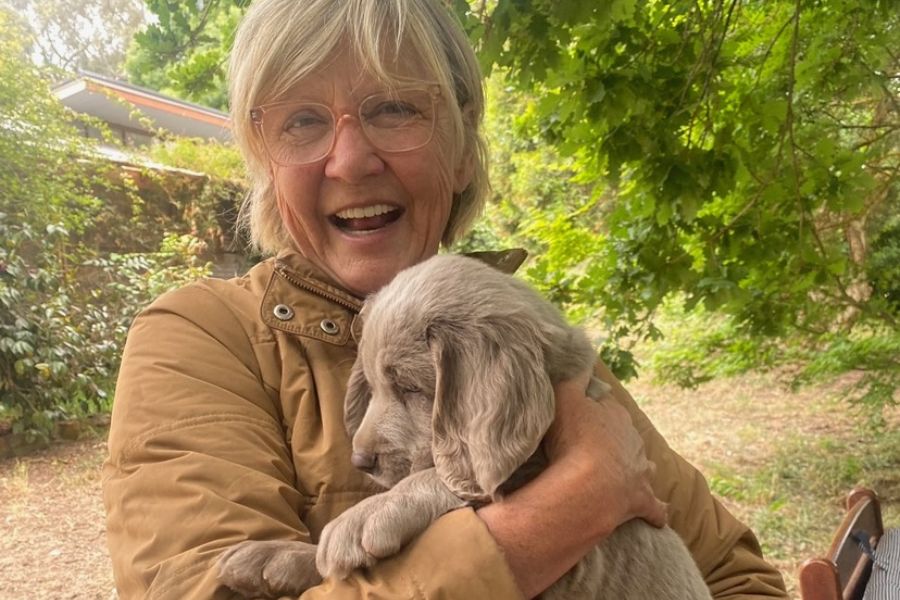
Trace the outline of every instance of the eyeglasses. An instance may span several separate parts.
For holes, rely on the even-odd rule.
[[[293,166],[313,163],[325,157],[333,149],[338,124],[346,118],[357,118],[364,136],[376,148],[382,151],[396,153],[411,151],[426,146],[433,136],[437,102],[440,92],[436,85],[428,89],[418,88],[399,89],[372,94],[359,103],[358,115],[344,114],[337,116],[328,105],[312,102],[281,102],[262,105],[250,110],[250,117],[260,133],[266,152],[272,161],[281,166]]]

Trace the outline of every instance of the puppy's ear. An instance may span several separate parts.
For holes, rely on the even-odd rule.
[[[494,499],[497,490],[536,449],[554,417],[554,394],[544,363],[542,347],[534,332],[527,332],[524,327],[495,324],[489,330],[461,332],[449,324],[429,327],[428,336],[436,371],[436,391],[432,418],[434,463],[439,477],[456,495],[468,500]]]
[[[358,358],[354,364],[351,371],[344,403],[344,422],[348,435],[352,439],[363,420],[371,398],[372,392],[362,367],[362,361]]]

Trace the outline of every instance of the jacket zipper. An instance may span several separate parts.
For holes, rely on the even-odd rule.
[[[360,310],[360,306],[356,305],[345,299],[337,295],[329,293],[289,274],[280,264],[276,269],[281,276],[291,283],[300,288],[313,294],[323,298],[341,306],[349,310],[354,313],[358,314]]]

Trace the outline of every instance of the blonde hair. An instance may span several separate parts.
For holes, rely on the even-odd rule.
[[[238,225],[249,232],[251,243],[263,253],[275,253],[293,244],[278,211],[274,186],[263,146],[249,115],[251,108],[277,99],[314,71],[325,65],[347,43],[367,72],[388,84],[398,79],[389,72],[388,65],[395,63],[401,52],[417,57],[439,87],[451,120],[452,146],[468,156],[455,156],[453,164],[459,164],[459,160],[472,160],[472,180],[466,189],[454,196],[450,216],[441,241],[446,247],[468,229],[481,211],[488,189],[486,147],[480,132],[484,101],[481,75],[474,52],[455,18],[440,0],[256,0],[249,8],[238,28],[229,63],[229,90],[233,135],[247,163],[250,179],[250,190],[241,208]]]

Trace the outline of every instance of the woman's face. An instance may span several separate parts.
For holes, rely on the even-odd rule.
[[[401,270],[436,254],[450,214],[453,192],[463,190],[469,182],[470,173],[461,165],[451,164],[455,153],[449,130],[449,116],[441,98],[437,100],[435,129],[430,141],[421,148],[404,152],[385,152],[373,146],[363,133],[358,118],[340,118],[346,114],[355,117],[364,98],[384,90],[384,85],[366,73],[348,53],[343,53],[320,72],[304,79],[286,99],[316,102],[330,107],[338,120],[333,147],[325,157],[313,163],[294,166],[281,166],[269,160],[281,218],[301,253],[352,292],[363,295],[373,292],[388,282]],[[429,79],[414,66],[399,69],[402,76],[424,81]]]

